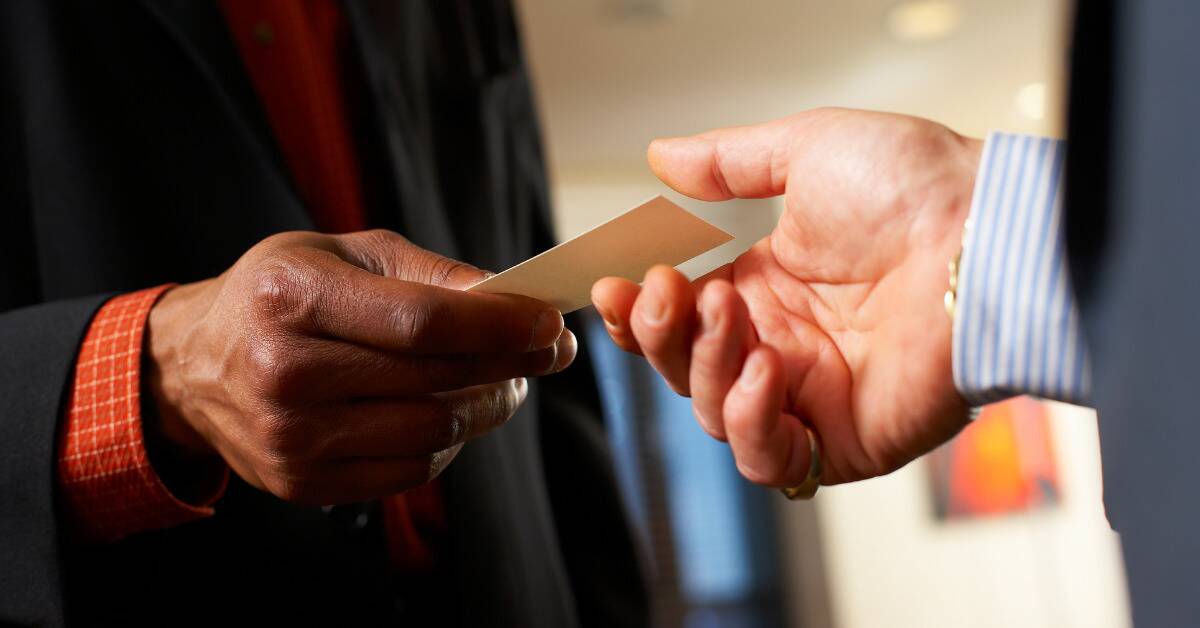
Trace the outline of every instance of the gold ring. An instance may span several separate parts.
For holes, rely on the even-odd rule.
[[[820,449],[816,435],[807,425],[803,425],[810,444],[810,463],[807,475],[801,483],[795,486],[780,489],[784,496],[791,500],[809,500],[813,498],[821,484],[822,468]]]

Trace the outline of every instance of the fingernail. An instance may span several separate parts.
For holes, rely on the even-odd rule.
[[[655,292],[647,290],[644,294],[645,300],[642,304],[641,311],[644,319],[648,322],[654,324],[662,323],[666,315],[666,302]]]
[[[534,325],[529,346],[527,350],[530,351],[552,347],[562,332],[564,324],[561,314],[556,309],[548,308],[539,313]]]
[[[758,354],[752,354],[743,367],[743,370],[739,378],[739,385],[747,389],[752,389],[757,387],[763,378],[765,371],[763,360],[756,355]]]
[[[578,345],[577,340],[573,333],[568,329],[564,329],[557,345],[558,349],[554,369],[556,372],[565,369],[572,363],[578,352]]]
[[[613,327],[617,326],[615,319],[606,309],[596,306],[597,311],[603,320],[608,326]]]

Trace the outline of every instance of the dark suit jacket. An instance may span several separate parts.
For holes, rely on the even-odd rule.
[[[637,625],[646,623],[646,597],[609,469],[586,356],[566,373],[535,384],[522,411],[506,427],[467,445],[443,478],[451,530],[445,568],[429,582],[390,581],[372,507],[362,506],[368,526],[344,525],[340,517],[287,504],[236,481],[211,519],[133,537],[106,547],[80,547],[65,539],[55,504],[56,425],[78,345],[93,313],[108,295],[172,281],[187,282],[218,274],[261,238],[280,231],[312,228],[213,1],[161,0],[93,2],[78,0],[16,0],[0,3],[0,151],[0,448],[0,623],[174,624],[237,621],[371,623],[406,618],[416,624],[433,607],[451,624],[524,626]],[[395,229],[424,247],[492,269],[500,270],[552,244],[539,132],[512,16],[504,1],[429,0],[347,4],[365,102],[359,130],[366,143],[371,222]]]
[[[1073,61],[1068,164],[1068,232],[1073,274],[1094,363],[1094,400],[1099,412],[1106,507],[1111,522],[1122,538],[1136,625],[1147,627],[1200,626],[1200,414],[1197,396],[1200,386],[1200,325],[1195,318],[1200,307],[1200,44],[1200,4],[1192,0],[1080,0]]]

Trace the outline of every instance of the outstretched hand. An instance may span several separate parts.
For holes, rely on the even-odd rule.
[[[950,438],[966,423],[966,406],[954,387],[951,374],[951,324],[941,301],[947,284],[947,264],[959,250],[982,144],[930,121],[898,115],[823,108],[760,125],[717,130],[691,137],[657,140],[649,146],[649,163],[660,179],[679,192],[706,201],[786,195],[786,209],[774,231],[735,260],[693,283],[668,266],[650,270],[642,286],[616,278],[603,279],[593,287],[593,300],[615,342],[628,351],[644,354],[677,393],[691,395],[697,420],[711,436],[730,442],[741,473],[755,483],[783,487],[800,483],[809,466],[808,424],[821,440],[825,485],[887,474]]]

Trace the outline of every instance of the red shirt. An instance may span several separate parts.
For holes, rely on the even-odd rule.
[[[224,491],[225,481],[214,481],[212,494],[193,504],[176,499],[154,471],[146,454],[141,424],[140,375],[142,339],[149,311],[168,285],[116,297],[98,310],[81,347],[60,442],[59,483],[70,530],[83,539],[98,542],[112,541],[144,530],[167,527],[212,515],[212,505]],[[344,233],[366,227],[364,196],[353,130],[345,96],[343,65],[352,53],[344,16],[335,0],[221,0],[220,6],[298,190],[319,230]],[[435,484],[384,500],[385,527],[393,565],[407,569],[427,567],[434,558],[418,532],[418,528],[444,528],[444,514]]]

